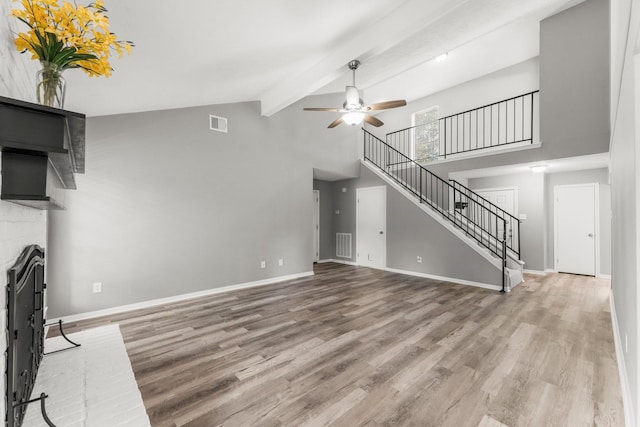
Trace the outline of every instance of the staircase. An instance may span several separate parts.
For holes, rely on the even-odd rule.
[[[502,293],[508,290],[522,281],[522,270],[523,264],[520,258],[520,221],[515,217],[456,181],[447,182],[431,172],[402,152],[364,129],[364,163],[380,171],[385,178],[397,184],[411,197],[417,198],[419,203],[430,208],[428,212],[443,218],[452,225],[471,242],[480,246],[497,261],[494,265],[502,269]]]

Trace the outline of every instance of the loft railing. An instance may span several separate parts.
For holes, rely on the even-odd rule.
[[[534,143],[534,113],[539,91],[535,91],[489,104],[481,107],[444,117],[432,122],[386,134],[386,143],[406,156],[419,162],[427,162],[440,159],[445,159],[453,155],[518,144]]]
[[[503,279],[502,290],[505,290],[505,273],[507,253],[507,221],[492,209],[470,196],[468,192],[460,187],[453,185],[432,173],[416,162],[364,129],[364,159],[374,165],[405,189],[417,197],[421,203],[428,205],[462,231],[502,260]]]

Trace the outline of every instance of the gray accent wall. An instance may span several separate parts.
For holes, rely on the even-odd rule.
[[[326,128],[330,115],[304,112],[300,103],[270,118],[261,117],[258,102],[210,106],[89,118],[87,122],[86,174],[77,176],[78,189],[67,194],[67,211],[51,211],[49,217],[48,285],[51,317],[71,315],[183,294],[312,271],[312,172],[315,167],[353,177],[358,171],[357,129],[347,126],[332,130]],[[209,130],[209,114],[228,118],[228,134]],[[335,105],[338,96],[321,96],[305,101],[317,105]],[[103,293],[92,294],[93,282],[103,282]],[[278,266],[278,259],[284,259],[284,266]],[[262,260],[266,261],[266,268],[259,267]]]
[[[546,268],[555,270],[554,245],[554,187],[560,185],[584,184],[589,183],[597,183],[599,191],[599,224],[600,234],[599,238],[600,248],[599,246],[600,258],[599,273],[602,275],[611,275],[611,188],[608,181],[608,169],[605,168],[601,169],[596,169],[545,174],[546,210],[546,217],[547,229],[546,240],[548,243],[546,246]]]
[[[608,0],[588,0],[576,6],[541,21],[540,28],[540,101],[541,137],[547,159],[566,157],[568,152],[572,156],[609,151],[609,100],[610,18]]]
[[[423,211],[393,187],[389,185],[366,167],[361,165],[359,178],[333,182],[333,208],[340,211],[340,215],[333,215],[333,232],[345,232],[353,234],[353,258],[348,261],[356,262],[356,189],[378,186],[387,186],[387,267],[402,270],[501,286],[501,271],[492,265],[474,250],[438,222]],[[417,255],[422,257],[423,263],[416,262]]]
[[[540,89],[539,104],[539,129],[534,129],[534,140],[541,142],[542,147],[428,165],[429,170],[445,179],[449,173],[493,167],[608,152],[609,148],[609,65],[610,43],[609,0],[588,0],[542,21],[540,25],[540,59],[527,61],[410,104],[411,110],[404,113],[407,118],[411,112],[437,104],[439,99],[466,97],[469,103],[468,108],[476,108],[485,104],[486,97],[490,96],[493,102],[506,98],[497,87],[503,79],[512,96],[530,90]],[[479,88],[484,88],[486,95],[482,97],[478,96]],[[383,140],[384,135],[376,134]],[[461,89],[468,89],[468,94]]]

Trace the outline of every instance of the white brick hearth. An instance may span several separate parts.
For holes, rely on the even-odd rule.
[[[38,397],[42,391],[49,396],[46,400],[46,407],[49,418],[58,427],[149,427],[150,423],[141,398],[118,325],[110,325],[67,335],[73,341],[79,343],[81,347],[62,352],[44,356],[37,378],[32,397]],[[22,427],[47,427],[40,413],[40,403],[32,403],[29,407]],[[70,346],[61,336],[45,340],[45,353]]]

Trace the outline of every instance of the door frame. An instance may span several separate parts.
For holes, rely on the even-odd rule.
[[[315,253],[313,261],[315,263],[319,262],[320,258],[320,253],[319,255],[320,249],[320,191],[314,189],[313,192],[314,198],[314,202],[315,218],[317,218],[317,223],[314,231],[315,235]]]
[[[384,222],[384,241],[382,259],[383,257],[383,265],[382,270],[386,269],[387,265],[387,214],[386,209],[387,203],[387,185],[381,186],[374,186],[370,187],[356,188],[356,258],[355,256],[356,265],[360,265],[358,261],[360,248],[359,247],[360,226],[359,222],[360,208],[359,199],[361,190],[365,190],[382,189],[383,204],[385,208],[383,212]]]
[[[514,212],[511,214],[517,218],[518,218],[519,207],[518,200],[518,186],[510,186],[506,187],[486,188],[471,189],[476,193],[482,192],[497,191],[514,190]]]
[[[595,240],[594,238],[595,252],[594,267],[595,277],[600,277],[600,212],[599,189],[599,183],[595,182],[593,183],[571,184],[555,185],[553,190],[554,224],[554,251],[553,262],[554,270],[557,271],[556,261],[558,254],[558,226],[557,191],[558,188],[581,187],[590,187],[594,188],[594,226]]]

